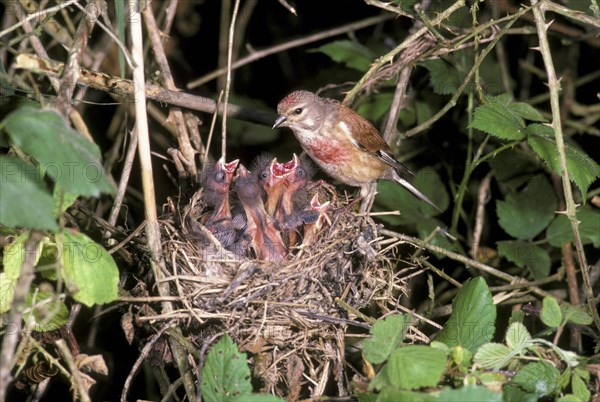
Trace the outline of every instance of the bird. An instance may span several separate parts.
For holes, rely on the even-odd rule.
[[[308,200],[304,193],[307,186],[311,179],[313,174],[311,164],[305,159],[300,158],[294,153],[293,158],[288,162],[281,164],[283,183],[283,190],[280,204],[275,213],[274,217],[283,230],[284,241],[290,246],[296,245],[297,237],[296,228],[305,223],[302,212],[296,206],[302,202]]]
[[[207,204],[213,208],[212,213],[205,215],[201,218],[201,223],[207,227],[224,246],[228,246],[233,243],[235,236],[235,230],[232,224],[232,218],[229,193],[231,185],[234,175],[239,163],[237,159],[231,162],[227,163],[224,158],[220,158],[216,163],[205,168],[202,177],[202,184],[204,191],[204,199]]]
[[[248,238],[250,241],[250,245],[258,259],[276,262],[283,260],[287,254],[287,250],[281,236],[280,232],[275,226],[273,218],[267,214],[261,196],[261,189],[256,175],[251,174],[243,164],[239,164],[236,177],[235,176],[234,185],[238,198],[242,205],[246,216],[246,226],[244,230],[242,238],[237,242],[245,242]]]
[[[278,206],[281,202],[284,188],[284,168],[277,161],[277,159],[266,153],[258,156],[254,161],[251,169],[257,176],[258,183],[264,192],[264,198],[265,208],[268,214],[273,216]]]
[[[381,179],[394,181],[400,184],[416,197],[440,211],[436,205],[409,182],[405,177],[414,174],[410,169],[395,158],[389,146],[374,126],[366,119],[356,112],[334,99],[321,97],[309,91],[297,90],[284,97],[277,105],[277,116],[272,128],[287,127],[291,130],[303,149],[325,173],[344,184],[355,187],[360,187],[360,197],[368,200],[374,189],[374,184]],[[361,211],[366,213],[370,206],[368,202],[361,205]]]
[[[316,216],[311,222],[304,225],[303,234],[303,240],[300,248],[302,249],[314,243],[319,232],[327,219],[327,213],[331,205],[329,200],[321,204],[318,199],[318,194],[315,194],[310,202],[310,212]]]

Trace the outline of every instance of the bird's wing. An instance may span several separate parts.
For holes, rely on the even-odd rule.
[[[400,175],[414,175],[414,172],[405,165],[396,159],[390,150],[389,146],[380,134],[378,130],[367,120],[353,111],[349,110],[349,112],[355,113],[360,118],[353,121],[356,132],[353,132],[350,136],[354,145],[363,150],[372,154],[396,170]]]

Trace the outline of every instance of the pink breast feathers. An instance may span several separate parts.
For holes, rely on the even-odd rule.
[[[308,144],[307,149],[314,157],[317,160],[327,164],[342,164],[350,161],[351,155],[335,142],[330,140],[326,140],[324,141],[315,141],[310,144]]]

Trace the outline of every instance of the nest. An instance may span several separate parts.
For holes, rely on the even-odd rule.
[[[393,272],[395,247],[382,247],[382,239],[377,237],[377,226],[371,219],[352,212],[347,199],[342,199],[334,192],[321,189],[321,200],[325,196],[332,204],[327,223],[322,227],[313,244],[301,249],[292,249],[284,262],[278,263],[248,259],[225,250],[209,231],[197,223],[206,211],[202,201],[202,190],[198,191],[185,205],[177,205],[172,199],[166,207],[168,212],[161,221],[166,271],[163,275],[173,295],[179,296],[174,304],[178,325],[199,350],[205,350],[207,340],[214,340],[219,334],[228,333],[243,351],[248,352],[257,389],[283,396],[290,400],[327,394],[349,395],[349,377],[345,360],[344,335],[348,329],[364,333],[370,327],[347,312],[367,307],[375,299],[397,299],[404,291],[404,283]]]

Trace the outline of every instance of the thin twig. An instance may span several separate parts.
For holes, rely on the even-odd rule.
[[[227,70],[223,104],[222,129],[222,139],[221,154],[222,158],[226,159],[226,144],[227,132],[226,128],[227,122],[227,116],[229,99],[232,77],[232,71],[231,67],[232,63],[232,53],[237,16],[239,9],[240,0],[235,0],[233,12],[231,19],[228,38],[227,55]]]
[[[349,32],[365,28],[386,21],[395,17],[389,14],[384,14],[379,16],[367,18],[363,20],[344,25],[330,30],[321,32],[297,39],[265,49],[253,53],[243,58],[238,60],[231,65],[231,70],[237,69],[252,62],[271,55],[318,41]],[[227,68],[222,68],[214,71],[187,84],[187,89],[193,89],[213,80],[218,77],[227,73]]]
[[[562,125],[560,113],[560,102],[559,98],[560,84],[555,71],[550,48],[547,36],[547,30],[549,25],[546,25],[542,9],[538,5],[538,0],[532,0],[534,18],[538,32],[539,46],[548,78],[548,85],[550,93],[550,100],[552,115],[552,121],[551,125],[553,129],[558,152],[563,189],[565,198],[566,208],[565,213],[571,224],[576,249],[583,281],[583,285],[588,297],[588,304],[590,308],[591,314],[597,328],[600,330],[600,317],[598,310],[594,304],[594,296],[589,275],[589,268],[585,254],[579,230],[579,222],[576,215],[577,206],[574,201],[572,191],[569,172],[567,166],[565,147],[562,129]]]
[[[43,236],[41,232],[33,231],[25,243],[24,260],[14,290],[11,307],[4,325],[6,329],[2,343],[2,347],[0,353],[0,401],[5,401],[8,387],[12,380],[11,372],[14,364],[14,354],[19,338],[22,321],[22,312],[25,306],[27,297],[33,280],[35,276],[34,272],[34,268],[38,254],[38,248]]]

